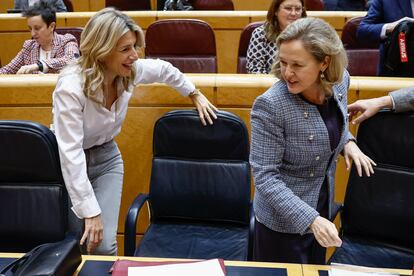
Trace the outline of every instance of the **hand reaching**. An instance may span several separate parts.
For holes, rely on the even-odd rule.
[[[215,112],[219,110],[212,104],[210,102],[197,88],[193,93],[191,93],[189,97],[190,97],[194,104],[198,112],[201,121],[204,126],[207,124],[206,119],[210,125],[214,124],[212,118],[217,119]]]
[[[373,166],[376,166],[376,163],[362,152],[359,148],[354,141],[349,141],[344,147],[344,154],[346,165],[347,170],[349,170],[351,166],[350,158],[351,159],[352,159],[354,163],[357,170],[359,177],[360,175],[361,178],[362,174],[363,169],[365,173],[368,177],[369,176],[374,173]]]
[[[348,105],[349,118],[352,122],[352,124],[358,124],[374,115],[383,108],[392,108],[392,101],[391,96],[385,96],[383,97],[375,98],[363,100],[359,100],[352,104]],[[355,116],[360,112],[362,113],[353,120],[354,115]]]

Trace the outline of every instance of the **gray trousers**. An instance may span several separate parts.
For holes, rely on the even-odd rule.
[[[97,255],[117,255],[117,243],[116,239],[123,181],[124,167],[121,155],[117,145],[113,140],[100,146],[85,150],[87,165],[87,173],[102,212],[101,214],[103,223],[103,240],[93,253]],[[69,230],[76,233],[83,234],[84,221],[80,219],[70,210],[69,215]]]

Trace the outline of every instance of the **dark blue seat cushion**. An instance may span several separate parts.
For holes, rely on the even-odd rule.
[[[387,247],[382,244],[378,244],[357,238],[343,237],[342,239],[343,243],[341,247],[336,249],[336,250],[329,262],[342,263],[365,266],[389,268],[408,269],[412,269],[414,262],[414,252],[403,251],[396,248]]]
[[[214,226],[191,224],[185,224],[151,223],[134,255],[144,257],[184,258],[200,259],[221,258],[228,260],[247,260],[248,237],[249,227],[221,226]]]

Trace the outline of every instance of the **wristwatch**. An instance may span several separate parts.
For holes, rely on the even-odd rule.
[[[43,72],[44,67],[43,69],[43,63],[39,60],[38,62],[37,60],[37,65],[38,67],[40,72]]]

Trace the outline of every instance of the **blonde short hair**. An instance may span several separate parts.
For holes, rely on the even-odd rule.
[[[317,18],[303,18],[297,20],[290,24],[288,26],[279,36],[276,42],[277,48],[280,49],[280,45],[285,42],[296,40],[300,40],[303,44],[305,49],[309,51],[318,62],[323,62],[327,56],[331,58],[327,68],[323,73],[324,77],[320,79],[321,83],[321,88],[328,97],[332,94],[332,86],[342,81],[345,68],[347,67],[348,61],[345,50],[341,41],[335,30],[326,22]],[[279,54],[277,51],[274,61],[272,71],[277,78],[282,79]]]
[[[139,50],[146,46],[142,29],[129,17],[123,13],[113,8],[106,8],[93,15],[87,23],[81,35],[80,46],[81,55],[77,62],[80,67],[82,78],[84,81],[83,87],[85,95],[92,100],[98,101],[97,90],[103,85],[104,77],[104,67],[103,60],[109,55],[111,51],[116,45],[121,36],[130,31],[136,33],[136,43],[135,47]],[[126,90],[134,78],[136,73],[133,68],[131,76],[122,78],[122,82]]]

